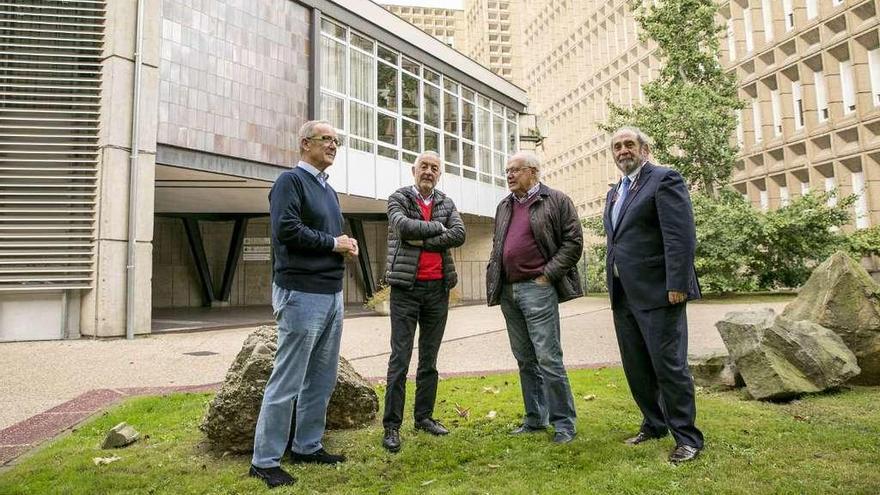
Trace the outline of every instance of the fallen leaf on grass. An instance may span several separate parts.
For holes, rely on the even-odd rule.
[[[458,415],[458,416],[466,419],[469,418],[470,410],[469,408],[464,408],[458,404],[455,404],[455,411]]]
[[[501,467],[501,466],[497,464],[489,464],[487,465],[489,468],[496,469]]]
[[[809,420],[810,419],[809,416],[794,415],[793,418],[798,421],[803,421],[805,422]]]
[[[115,456],[110,457],[97,457],[93,458],[93,461],[96,466],[105,465],[121,460],[121,457]]]
[[[484,393],[493,394],[498,394],[501,392],[500,391],[497,387],[491,386],[487,387],[483,387],[483,391]]]
[[[421,486],[426,486],[435,482],[437,480],[435,479],[430,479],[432,480],[425,481],[421,483]]]
[[[486,416],[486,418],[487,418],[491,420],[496,418],[497,414],[497,412],[493,410],[490,410]]]
[[[596,399],[596,395],[592,394],[587,395],[583,396],[583,400],[587,401],[591,401]]]

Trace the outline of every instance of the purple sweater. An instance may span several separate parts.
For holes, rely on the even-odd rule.
[[[529,220],[529,208],[538,198],[537,194],[524,203],[520,203],[514,199],[511,217],[504,243],[502,260],[506,282],[511,283],[534,279],[542,274],[546,261],[540,251],[532,232]]]

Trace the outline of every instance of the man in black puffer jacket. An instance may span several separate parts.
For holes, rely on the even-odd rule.
[[[441,164],[439,156],[431,151],[420,154],[412,169],[415,185],[398,189],[388,198],[388,256],[385,280],[391,287],[391,354],[389,359],[383,423],[384,427],[383,446],[391,452],[397,452],[401,445],[399,431],[403,417],[406,377],[409,368],[417,324],[419,328],[419,352],[414,411],[415,427],[435,435],[445,435],[449,431],[432,417],[436,397],[438,377],[436,362],[447,319],[449,292],[457,283],[457,275],[449,249],[463,245],[465,238],[464,224],[452,200],[435,188],[441,174]]]

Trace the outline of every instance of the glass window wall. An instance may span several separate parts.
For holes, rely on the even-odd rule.
[[[501,104],[373,40],[330,19],[323,19],[321,25],[321,101],[320,116],[334,125],[338,133],[351,148],[410,163],[424,150],[434,151],[441,155],[446,173],[503,187],[505,183],[503,169],[508,156],[518,150],[517,113]]]

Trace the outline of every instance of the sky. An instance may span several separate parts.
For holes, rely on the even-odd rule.
[[[377,3],[383,4],[404,5],[426,7],[442,8],[463,9],[463,0],[373,0]]]

